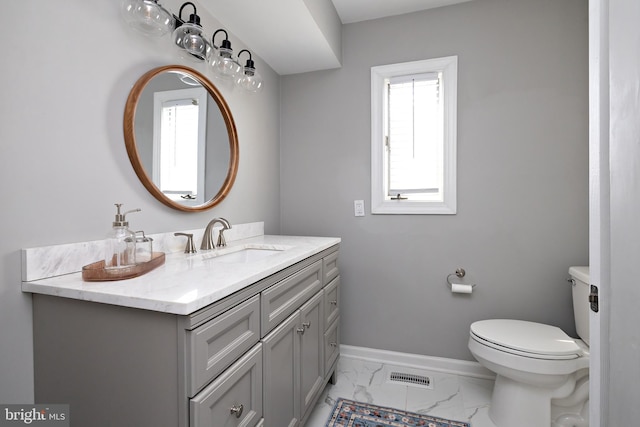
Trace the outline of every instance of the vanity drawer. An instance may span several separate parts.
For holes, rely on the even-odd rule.
[[[340,284],[340,277],[338,276],[329,283],[324,289],[324,321],[325,329],[329,327],[339,315],[340,298],[339,294]]]
[[[339,355],[339,348],[340,344],[339,335],[339,316],[328,328],[324,335],[324,342],[325,350],[324,348],[325,360],[324,368],[325,370],[325,375],[329,372]]]
[[[254,427],[262,422],[263,408],[262,397],[262,345],[258,344],[239,360],[235,363],[194,398],[190,402],[190,427],[209,427],[230,426]]]
[[[327,284],[333,279],[338,276],[339,271],[338,268],[338,250],[328,255],[323,258],[323,271],[324,279],[323,284]]]
[[[285,319],[322,288],[322,260],[319,260],[285,279],[275,284],[262,292],[261,301],[261,331],[263,337]]]
[[[259,341],[260,336],[259,295],[255,296],[209,321],[195,329],[187,332],[187,340],[190,353],[188,372],[189,385],[188,383],[189,398],[193,396],[204,386],[229,366],[237,359]]]

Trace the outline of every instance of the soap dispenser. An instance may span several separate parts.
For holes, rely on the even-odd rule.
[[[136,236],[128,227],[128,221],[126,221],[126,215],[134,212],[138,212],[142,209],[131,210],[121,214],[120,211],[122,204],[115,204],[117,211],[113,224],[113,228],[107,236],[105,258],[105,268],[110,269],[121,268],[131,266],[136,264],[136,248],[135,250]]]

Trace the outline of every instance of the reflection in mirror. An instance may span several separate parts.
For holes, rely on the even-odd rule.
[[[154,113],[152,178],[154,184],[168,197],[175,201],[182,201],[186,204],[198,205],[204,203],[205,183],[205,155],[206,151],[205,142],[207,134],[207,92],[201,87],[188,89],[154,91]],[[216,158],[229,158],[222,153],[216,153]]]
[[[134,169],[143,184],[158,200],[171,207],[185,211],[198,211],[207,209],[218,203],[227,195],[235,178],[238,160],[238,145],[235,124],[225,101],[215,87],[203,76],[194,70],[178,65],[158,68],[150,71],[139,80],[131,91],[125,110],[124,127],[126,147]]]

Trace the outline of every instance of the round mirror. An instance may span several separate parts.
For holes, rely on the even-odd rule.
[[[168,206],[183,211],[200,211],[208,209],[221,202],[231,189],[237,173],[239,152],[236,127],[228,105],[216,87],[201,73],[185,66],[171,65],[153,69],[142,76],[136,83],[129,94],[124,113],[124,136],[127,152],[135,172],[148,191],[161,202]]]

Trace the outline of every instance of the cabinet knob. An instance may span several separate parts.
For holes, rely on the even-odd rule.
[[[331,342],[330,345],[332,347],[337,347],[337,342]]]
[[[338,304],[338,301],[336,300],[333,300],[329,302],[331,303],[329,304],[336,305]]]
[[[298,328],[296,329],[297,333],[302,334],[300,335],[304,334],[304,333],[306,329],[304,327],[302,328]]]
[[[311,324],[310,322],[303,322],[302,324],[303,328],[307,329],[310,328]]]
[[[230,412],[231,414],[235,414],[236,418],[240,418],[243,412],[244,407],[243,406],[242,404],[238,405],[235,405],[230,408]]]

